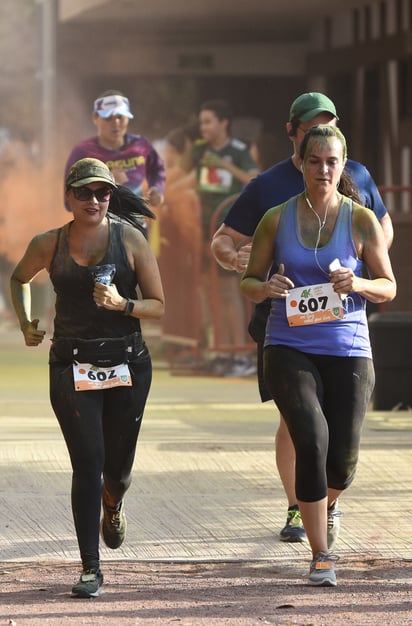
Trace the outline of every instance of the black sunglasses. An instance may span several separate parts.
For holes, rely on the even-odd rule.
[[[102,187],[94,190],[86,186],[80,187],[71,187],[74,196],[77,200],[84,201],[89,201],[94,195],[98,202],[104,202],[110,200],[110,199],[114,190],[110,187]]]

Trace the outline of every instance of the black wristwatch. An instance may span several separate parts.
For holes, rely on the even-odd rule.
[[[132,312],[134,308],[134,301],[128,298],[125,300],[127,300],[125,308],[123,312],[123,313],[125,316],[129,316]]]

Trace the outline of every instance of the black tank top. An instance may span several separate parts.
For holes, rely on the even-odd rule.
[[[120,337],[128,335],[140,330],[140,323],[139,319],[127,316],[120,312],[97,307],[92,296],[94,282],[91,267],[78,265],[69,254],[69,233],[71,222],[58,230],[58,240],[55,253],[50,268],[50,278],[56,294],[54,329],[54,338],[76,338],[91,339],[106,337]],[[136,284],[136,276],[128,261],[123,240],[124,224],[109,219],[109,244],[105,254],[99,265],[113,263],[117,269],[112,282],[116,285],[119,293],[126,298],[137,299]]]

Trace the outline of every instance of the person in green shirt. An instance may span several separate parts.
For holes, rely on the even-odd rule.
[[[200,108],[199,119],[199,126],[201,138],[194,143],[192,151],[193,164],[196,171],[197,189],[202,205],[202,219],[205,241],[210,239],[210,221],[213,213],[221,203],[231,196],[240,192],[249,181],[257,175],[258,169],[250,154],[248,147],[244,142],[231,136],[231,130],[232,114],[230,106],[224,100],[211,100],[203,103]],[[223,221],[224,214],[220,217]],[[226,212],[230,209],[229,205]]]
[[[223,221],[237,195],[249,181],[257,175],[258,169],[250,154],[248,147],[244,142],[231,136],[232,110],[225,100],[208,100],[201,105],[199,115],[199,127],[201,138],[194,142],[192,149],[193,174],[202,209],[202,218],[203,248],[202,252],[203,268],[203,316],[206,336],[210,335],[211,319],[210,311],[211,269],[210,240],[216,229]],[[212,330],[215,334],[215,344],[229,346],[244,346],[247,342],[247,320],[245,302],[240,292],[238,275],[230,274],[218,267],[218,324],[212,325]],[[228,352],[220,351],[214,364],[217,368],[215,373],[241,376],[253,374],[256,370],[249,357],[232,356],[237,353],[229,348]]]

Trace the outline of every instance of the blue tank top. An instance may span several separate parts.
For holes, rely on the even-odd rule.
[[[344,196],[342,202],[331,238],[326,245],[318,248],[315,256],[315,249],[306,247],[299,238],[297,218],[297,196],[283,204],[274,247],[274,261],[277,266],[282,262],[285,267],[285,275],[298,287],[330,282],[328,268],[332,260],[338,258],[342,266],[350,267],[357,276],[362,276],[363,263],[358,257],[352,235],[352,201]],[[286,345],[307,353],[340,356],[360,356],[372,358],[365,306],[366,300],[358,294],[351,292],[344,302],[345,313],[344,318],[317,324],[290,327],[287,320],[285,300],[273,299],[267,325],[265,345]]]
[[[59,230],[57,246],[55,254],[50,267],[50,278],[56,294],[56,313],[54,321],[54,338],[75,338],[90,339],[128,336],[135,332],[140,332],[140,319],[124,315],[120,312],[97,307],[92,296],[94,282],[91,267],[78,265],[70,255],[69,246],[69,240],[70,222]],[[109,219],[109,244],[104,256],[98,265],[109,264],[115,264],[116,272],[112,282],[116,285],[119,292],[123,297],[137,299],[136,286],[136,274],[129,264],[123,240],[124,224]]]

